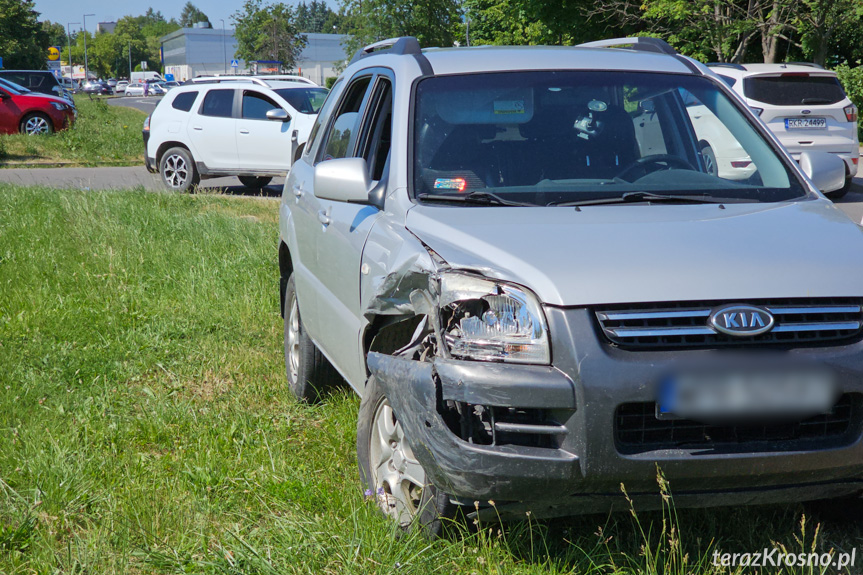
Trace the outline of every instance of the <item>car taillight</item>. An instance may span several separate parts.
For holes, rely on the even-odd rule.
[[[147,116],[144,122],[143,129],[143,131],[148,132],[150,131],[150,116]]]
[[[856,122],[858,117],[858,110],[856,106],[852,104],[852,105],[845,107],[844,110],[845,115],[848,122]]]
[[[753,162],[750,160],[747,160],[743,161],[732,161],[730,165],[734,168],[745,168],[749,166]]]
[[[753,111],[752,112],[759,116],[762,114],[763,110],[763,108],[751,107],[749,108]]]

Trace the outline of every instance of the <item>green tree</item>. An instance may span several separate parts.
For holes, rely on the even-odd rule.
[[[0,54],[3,58],[3,64],[5,68],[44,68],[49,41],[48,36],[38,20],[39,13],[35,11],[33,0],[0,0]]]
[[[47,37],[49,46],[67,46],[67,41],[66,29],[62,24],[53,22],[47,20],[41,22],[42,29]]]
[[[333,20],[337,15],[324,1],[318,0],[313,0],[308,4],[304,1],[300,2],[296,7],[295,16],[296,25],[300,32],[309,33],[333,33],[332,26],[337,25]]]
[[[238,45],[236,53],[237,57],[247,61],[264,60],[280,60],[285,69],[293,69],[306,42],[304,37],[300,34],[291,8],[282,3],[263,5],[261,0],[246,0],[242,9],[234,13],[232,17],[235,27],[235,37]]]
[[[344,44],[348,54],[352,54],[364,46],[386,38],[402,36],[416,36],[422,46],[430,47],[435,46],[446,47],[451,46],[459,39],[462,26],[460,9],[458,0],[341,0],[341,12],[343,19],[342,31],[351,35]]]
[[[184,6],[181,12],[179,23],[181,27],[191,27],[198,22],[209,22],[209,18],[199,9],[192,2],[188,1]]]

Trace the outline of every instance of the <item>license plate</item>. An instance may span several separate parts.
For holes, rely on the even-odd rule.
[[[684,374],[666,379],[661,385],[656,411],[659,418],[681,418],[708,421],[793,416],[805,417],[829,412],[837,398],[837,389],[833,375],[823,369],[800,369],[792,371],[760,370],[755,371],[699,372]]]
[[[785,125],[786,129],[821,129],[826,128],[827,124],[825,118],[785,118]]]

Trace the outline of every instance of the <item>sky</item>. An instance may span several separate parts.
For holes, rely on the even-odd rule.
[[[35,0],[35,10],[40,13],[39,19],[59,22],[65,26],[71,22],[79,22],[69,27],[72,31],[82,29],[83,13],[96,15],[86,17],[88,31],[94,32],[97,22],[116,21],[126,15],[139,15],[145,13],[148,7],[161,12],[167,19],[178,18],[186,0],[83,0],[79,2],[71,2],[67,0]],[[220,19],[224,19],[226,28],[233,28],[231,16],[242,7],[243,0],[191,0],[195,5],[207,15],[214,28],[222,28]],[[335,0],[327,0],[327,4],[335,10],[339,7]],[[300,0],[283,0],[286,4],[296,5]]]

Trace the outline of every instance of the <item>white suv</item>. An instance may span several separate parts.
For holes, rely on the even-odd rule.
[[[146,149],[146,167],[150,172],[159,172],[167,188],[183,191],[193,189],[203,177],[239,176],[240,182],[249,187],[263,187],[274,177],[286,174],[295,158],[301,154],[318,111],[328,91],[317,86],[293,81],[266,81],[254,78],[242,79],[219,78],[196,81],[173,89],[165,96],[145,122],[143,133]]]
[[[789,151],[794,159],[799,161],[801,152],[815,150],[836,154],[846,162],[846,179],[843,187],[827,195],[833,199],[844,196],[849,189],[852,177],[857,173],[859,150],[857,127],[858,110],[846,95],[835,73],[810,63],[786,63],[782,64],[710,64],[712,70],[741,95]]]

